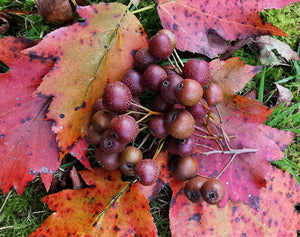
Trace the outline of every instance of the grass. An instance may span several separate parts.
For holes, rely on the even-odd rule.
[[[0,191],[0,237],[21,237],[26,236],[34,230],[51,214],[51,210],[47,206],[39,200],[48,193],[45,191],[43,184],[39,181],[31,183],[25,190],[24,192],[20,197],[14,189],[4,196]]]
[[[242,96],[252,89],[259,91],[259,100],[270,107],[274,107],[274,111],[265,124],[283,130],[293,131],[297,134],[295,139],[291,145],[285,150],[283,159],[272,163],[278,167],[291,173],[299,183],[300,165],[300,99],[299,95],[300,75],[300,66],[299,62],[291,61],[288,66],[264,66],[263,70],[255,76],[241,92]],[[39,200],[47,194],[40,180],[38,180],[29,185],[20,197],[14,190],[5,195],[0,192],[0,237],[19,236],[27,236],[33,231],[51,214],[51,210],[43,203]],[[47,23],[38,15],[34,0],[0,0],[0,10],[9,9],[20,10],[19,14],[13,13],[8,15],[11,26],[6,35],[17,36],[25,36],[31,39],[40,39],[47,34],[58,27]],[[292,36],[287,38],[279,37],[278,38],[300,52],[299,45],[299,21],[300,3],[285,7],[283,10],[276,10],[272,9],[261,12],[262,18],[282,29]],[[164,237],[171,236],[168,217],[169,202],[171,198],[171,191],[168,185],[150,203],[151,211],[158,229],[159,236]],[[150,37],[155,34],[157,30],[161,28],[159,21],[158,15],[155,9],[153,9],[136,14]],[[295,94],[291,104],[287,106],[282,105],[275,108],[276,99],[271,96],[275,91],[274,82],[287,88]],[[252,65],[260,65],[256,57],[257,52],[249,45],[247,45],[235,52],[233,56],[239,56],[246,63]],[[140,8],[153,4],[155,0],[142,0],[139,7]],[[0,74],[10,69],[0,61]],[[118,1],[127,4],[129,1]],[[88,0],[90,2],[100,2]],[[21,13],[26,11],[26,15]]]

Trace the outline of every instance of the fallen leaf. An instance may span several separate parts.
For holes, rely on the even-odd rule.
[[[205,203],[197,204],[192,203],[184,196],[183,189],[184,182],[173,181],[171,185],[173,192],[170,209],[170,225],[172,236],[200,236],[296,236],[298,228],[300,230],[299,214],[294,207],[299,201],[300,188],[296,181],[289,174],[273,168],[272,173],[268,177],[269,180],[266,187],[262,189],[259,197],[257,197],[259,204],[259,209],[253,209],[251,205],[248,205],[241,202],[234,202],[229,200],[225,207],[219,208],[216,206],[211,206]]]
[[[175,1],[167,0],[159,0],[157,8],[160,19],[163,27],[172,31],[176,36],[177,43],[176,46],[179,50],[195,52],[203,54],[211,58],[215,57],[226,52],[231,47],[224,41],[235,41],[241,39],[246,39],[250,37],[270,34],[274,35],[287,36],[283,31],[272,25],[267,22],[262,22],[258,12],[264,9],[275,8],[282,8],[287,5],[297,2],[299,0],[281,0],[271,1],[267,0],[233,1],[211,1],[197,0],[193,1],[185,0],[179,0]]]
[[[225,61],[213,60],[210,64],[212,81],[220,86],[224,93],[224,101],[217,106],[219,112],[222,119],[221,122],[216,110],[212,110],[215,115],[216,122],[222,123],[222,126],[227,135],[232,137],[228,142],[231,149],[236,149],[236,152],[240,152],[240,149],[252,149],[252,152],[242,153],[238,153],[230,165],[219,178],[226,184],[227,195],[221,204],[223,207],[229,198],[234,201],[241,200],[246,203],[252,203],[254,207],[256,205],[255,198],[259,195],[260,189],[266,185],[266,174],[271,171],[271,166],[269,162],[283,158],[283,150],[291,143],[295,136],[292,132],[283,131],[264,125],[263,122],[269,117],[273,110],[263,105],[259,101],[233,94],[242,89],[247,82],[262,68],[246,65],[236,57]],[[200,153],[196,156],[199,166],[199,173],[206,176],[216,176],[226,165],[234,154],[229,152],[222,152],[220,146],[225,150],[229,149],[224,141],[219,141],[219,145],[211,139],[205,139],[200,136],[208,135],[200,131],[195,130],[199,145],[197,150],[205,154]],[[221,134],[220,129],[211,124],[210,128],[214,134]],[[205,130],[200,120],[196,123]]]
[[[41,96],[53,96],[53,100],[50,106],[47,115],[47,119],[52,119],[56,122],[53,127],[53,131],[57,134],[57,139],[60,149],[61,159],[67,153],[72,145],[79,139],[85,136],[92,112],[91,108],[95,100],[101,96],[103,91],[104,85],[109,82],[120,80],[125,72],[133,66],[133,56],[136,50],[147,45],[147,36],[137,18],[127,10],[127,7],[118,3],[100,3],[100,4],[77,8],[78,13],[84,20],[84,22],[80,22],[71,26],[63,27],[48,34],[37,46],[25,50],[22,52],[28,54],[33,58],[52,58],[56,59],[53,69],[45,76],[43,81],[36,92]]]
[[[300,60],[299,54],[291,49],[289,45],[277,39],[270,36],[261,36],[251,41],[250,44],[253,48],[258,48],[259,53],[258,55],[258,59],[262,64],[267,65],[288,65],[288,62],[293,59],[294,60]]]
[[[248,82],[262,69],[262,66],[255,66],[247,65],[238,57],[234,57],[224,61],[217,59],[213,60],[209,63],[211,79],[211,82],[216,83],[221,87],[224,93],[230,95],[239,91],[243,89]]]
[[[70,152],[70,154],[76,158],[88,169],[92,170],[92,168],[89,161],[88,156],[88,143],[85,138],[83,138],[81,139],[71,147]]]
[[[34,232],[29,236],[66,236],[70,235],[79,236],[107,236],[111,237],[116,236],[156,236],[156,228],[153,222],[153,219],[149,212],[150,208],[146,199],[139,191],[135,185],[131,185],[121,180],[119,171],[110,172],[100,168],[93,171],[81,171],[80,174],[87,184],[94,187],[77,190],[64,190],[58,193],[46,196],[42,199],[52,210],[56,211]]]
[[[290,105],[293,98],[293,94],[292,93],[289,89],[278,84],[275,84],[278,92],[277,96],[277,100],[275,106],[276,107],[278,107],[284,103],[286,107]]]
[[[224,206],[229,198],[234,201],[241,200],[246,203],[252,203],[253,207],[257,204],[256,199],[259,194],[261,188],[266,186],[266,176],[271,170],[271,165],[269,161],[279,160],[283,158],[283,150],[293,141],[295,134],[287,131],[283,131],[261,124],[263,120],[260,121],[256,120],[257,114],[252,114],[251,110],[254,108],[255,112],[261,110],[261,108],[257,108],[255,103],[252,103],[253,108],[248,105],[247,110],[236,109],[225,104],[217,106],[223,119],[223,128],[229,136],[234,137],[230,139],[229,146],[239,152],[243,149],[254,149],[254,151],[237,154],[232,162],[220,177],[226,186],[226,195],[224,201],[219,205]],[[203,153],[196,156],[199,166],[199,173],[206,176],[216,176],[222,170],[233,155],[233,153],[223,154],[218,145],[213,140],[198,138],[198,143],[201,144],[197,150]],[[220,141],[222,148],[227,150],[226,145],[224,141]]]
[[[0,187],[6,194],[13,186],[20,196],[28,183],[33,180],[36,176],[40,175],[47,190],[49,189],[52,179],[52,175],[59,166],[58,157],[58,147],[54,135],[51,131],[52,122],[43,120],[50,101],[50,98],[34,98],[31,96],[41,82],[42,78],[52,67],[53,63],[49,61],[43,61],[39,59],[32,59],[25,55],[20,54],[21,50],[32,46],[35,42],[19,38],[8,37],[0,39],[0,60],[11,68],[8,72],[0,75],[0,151],[1,155],[0,160],[0,165],[1,169],[0,176]]]
[[[72,181],[72,185],[74,190],[78,190],[82,188],[83,188],[83,186],[81,180],[75,167],[74,165],[70,172],[70,178]]]

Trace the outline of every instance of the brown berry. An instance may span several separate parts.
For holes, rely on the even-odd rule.
[[[193,117],[190,112],[184,109],[174,109],[167,115],[166,120],[166,127],[169,131],[170,135],[178,139],[184,139],[190,136],[194,130],[195,121]]]
[[[209,106],[213,106],[221,102],[222,102],[223,98],[223,92],[221,88],[216,84],[212,83],[211,82],[205,90],[204,89],[203,97]]]
[[[204,200],[208,203],[212,205],[216,205],[218,204],[224,199],[225,195],[225,186],[223,182],[218,179],[214,178],[210,178],[202,185],[201,189],[201,193]]]
[[[172,173],[174,177],[175,178],[179,180],[184,181],[192,178],[195,177],[198,171],[198,164],[195,159],[191,156],[182,156],[178,161],[176,167]]]
[[[130,176],[134,176],[134,169],[137,163],[141,161],[143,159],[143,155],[140,149],[136,147],[132,146],[129,146],[124,149],[119,157],[119,164],[121,172],[125,175]]]
[[[140,183],[145,186],[148,186],[156,182],[158,178],[160,173],[158,165],[154,160],[150,159],[144,159],[136,164],[134,171],[137,178]]]
[[[203,95],[203,89],[201,85],[196,80],[190,79],[184,79],[182,82],[178,83],[177,87],[175,91],[176,95],[180,102],[182,104],[186,106],[192,106],[199,102],[201,99]]]
[[[201,177],[197,176],[193,178],[186,183],[184,189],[184,193],[187,198],[194,203],[199,203],[203,201],[203,198],[201,192],[201,188],[206,179],[205,179]]]

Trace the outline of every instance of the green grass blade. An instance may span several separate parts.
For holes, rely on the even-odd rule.
[[[260,82],[258,94],[258,100],[262,102],[263,102],[264,85],[265,77],[266,70],[266,66],[263,67],[265,68],[263,68],[261,77]]]

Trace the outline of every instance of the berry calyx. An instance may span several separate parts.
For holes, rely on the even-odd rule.
[[[210,178],[202,185],[201,189],[201,193],[204,200],[208,203],[212,205],[216,205],[218,204],[224,199],[225,195],[225,186],[223,182],[218,179],[214,178]]]

